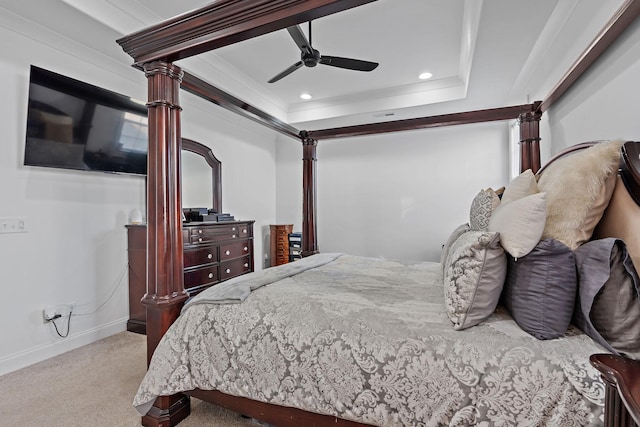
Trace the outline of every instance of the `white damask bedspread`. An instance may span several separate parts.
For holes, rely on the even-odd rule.
[[[560,339],[540,341],[523,332],[505,312],[499,309],[484,323],[462,331],[455,331],[444,310],[441,265],[436,263],[405,264],[393,261],[343,255],[329,263],[253,290],[243,303],[235,304],[189,304],[159,344],[133,403],[144,414],[158,395],[167,395],[196,388],[216,389],[229,394],[382,426],[570,426],[601,425],[604,389],[598,375],[588,362],[589,355],[604,350],[577,329],[572,329]]]

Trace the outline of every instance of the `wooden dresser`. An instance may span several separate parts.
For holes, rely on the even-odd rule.
[[[275,266],[287,263],[289,262],[289,244],[288,237],[289,233],[293,232],[293,224],[286,224],[284,225],[270,225],[270,266]]]
[[[184,268],[184,286],[190,297],[213,285],[254,270],[253,241],[253,221],[230,221],[228,222],[200,222],[184,223],[183,228]],[[146,334],[146,308],[140,301],[146,292],[146,225],[127,225],[128,237],[129,285],[129,305],[130,317],[126,327],[128,331]]]

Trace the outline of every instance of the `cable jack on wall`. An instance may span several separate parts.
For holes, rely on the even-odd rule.
[[[44,323],[49,323],[53,324],[55,330],[58,336],[62,338],[68,337],[70,330],[70,324],[71,318],[73,311],[73,304],[67,304],[43,309],[43,319]],[[66,333],[61,333],[56,320],[60,319],[65,317],[67,318]]]

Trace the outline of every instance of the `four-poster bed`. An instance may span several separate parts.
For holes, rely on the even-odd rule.
[[[303,256],[318,254],[315,218],[316,142],[323,139],[497,120],[519,119],[520,123],[521,169],[540,169],[539,139],[539,123],[541,115],[559,98],[640,13],[640,0],[627,0],[598,36],[544,100],[523,105],[350,127],[310,131],[301,131],[220,90],[174,65],[174,61],[283,28],[368,3],[374,0],[265,0],[248,2],[237,0],[217,0],[207,6],[122,38],[118,42],[134,60],[134,65],[144,70],[148,80],[149,136],[147,253],[157,255],[147,260],[147,292],[142,300],[147,308],[147,337],[149,362],[162,337],[179,315],[187,296],[183,283],[180,188],[180,143],[181,139],[179,93],[181,88],[302,142],[303,148]],[[197,389],[186,393],[271,423],[284,426],[337,424],[342,425],[362,425],[356,422],[232,396],[220,392]],[[185,394],[157,397],[154,405],[143,419],[145,425],[174,425],[189,414],[189,400]],[[609,366],[603,357],[593,363],[600,365],[609,384],[609,400],[616,400],[615,387],[619,389],[623,401],[636,418],[639,397],[637,381],[629,385],[617,358]]]

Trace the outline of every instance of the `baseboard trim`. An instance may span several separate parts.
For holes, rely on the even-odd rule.
[[[72,334],[67,338],[19,352],[0,359],[0,375],[4,375],[11,372],[15,371],[83,346],[97,341],[126,330],[126,325],[129,317],[125,317],[105,324],[76,334]]]

